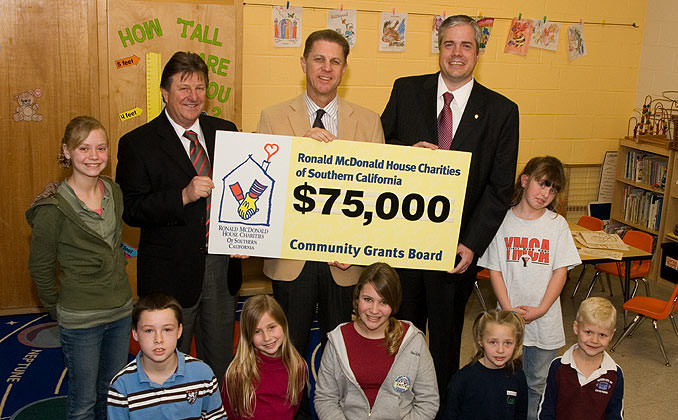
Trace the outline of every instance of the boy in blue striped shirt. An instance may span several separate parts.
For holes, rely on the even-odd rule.
[[[180,352],[175,348],[182,331],[182,314],[181,307],[175,299],[163,293],[152,293],[139,299],[132,314],[133,327],[132,332],[134,339],[138,341],[141,349],[134,360],[124,367],[112,380],[108,394],[108,420],[129,419],[164,419],[197,418],[213,420],[227,418],[221,400],[217,380],[209,366],[202,361]]]

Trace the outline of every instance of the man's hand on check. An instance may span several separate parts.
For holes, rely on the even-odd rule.
[[[344,271],[351,267],[351,264],[340,263],[337,261],[333,261],[335,262],[328,262],[328,265],[336,267]]]
[[[319,141],[325,142],[329,142],[337,138],[332,133],[324,129],[316,127],[312,127],[304,135],[304,137],[309,137]]]
[[[429,142],[423,141],[419,141],[413,145],[413,147],[426,148],[432,150],[437,150],[438,148],[438,146]]]
[[[473,259],[474,253],[473,251],[461,243],[458,243],[457,250],[457,255],[459,255],[461,259],[460,259],[459,263],[455,266],[453,270],[449,271],[450,274],[460,274],[465,272],[470,265]]]

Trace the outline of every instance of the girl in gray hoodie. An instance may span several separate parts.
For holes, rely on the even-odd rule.
[[[391,316],[398,311],[401,301],[400,281],[395,270],[385,263],[375,263],[364,270],[354,290],[353,306],[354,310],[354,321],[340,325],[328,334],[328,341],[323,353],[315,393],[315,408],[320,420],[382,419],[386,420],[405,419],[434,419],[439,406],[439,398],[434,365],[423,334],[410,322],[398,320]]]

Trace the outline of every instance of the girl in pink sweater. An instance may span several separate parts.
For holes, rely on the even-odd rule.
[[[229,419],[263,419],[292,420],[298,409],[308,377],[307,364],[290,342],[287,320],[281,307],[273,297],[266,295],[259,295],[249,298],[244,304],[240,318],[240,339],[235,357],[226,371],[222,395],[222,400],[227,411]]]

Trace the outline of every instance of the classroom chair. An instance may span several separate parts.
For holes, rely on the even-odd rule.
[[[604,229],[604,223],[601,219],[591,216],[581,216],[577,223],[577,225],[581,226],[589,230],[594,231],[600,231]]]
[[[646,277],[649,274],[651,261],[649,260],[641,261],[616,262],[596,264],[597,271],[586,294],[586,299],[590,295],[596,282],[602,273],[606,274],[611,297],[612,293],[611,285],[609,275],[614,275],[618,277],[622,286],[622,290],[624,289],[623,276],[624,278],[625,268],[624,264],[631,264],[630,276],[632,281],[634,282],[634,286],[630,296],[634,297],[638,287],[638,280],[642,280],[644,284],[647,296],[650,296],[650,287]],[[633,230],[629,230],[623,237],[623,242],[629,245],[651,253],[653,252],[653,237],[649,234],[644,232]]]
[[[671,366],[666,354],[661,336],[658,329],[657,321],[670,317],[674,331],[678,337],[678,329],[673,314],[676,308],[676,304],[678,300],[678,284],[676,284],[673,290],[671,297],[666,301],[650,297],[639,296],[633,297],[623,304],[624,311],[631,311],[637,314],[631,324],[618,339],[611,348],[613,352],[617,345],[625,338],[631,335],[646,318],[652,319],[653,326],[666,366]]]
[[[602,220],[598,218],[590,216],[581,216],[577,223],[577,225],[581,226],[589,230],[594,231],[600,231],[604,229],[604,224]],[[574,297],[583,279],[583,277],[586,271],[587,267],[593,265],[584,263],[579,277],[571,297]]]
[[[475,284],[474,282],[475,291],[482,307],[484,312],[487,312],[488,310],[487,306],[481,291],[478,284],[478,280],[490,280],[489,270],[486,268],[477,273]]]

